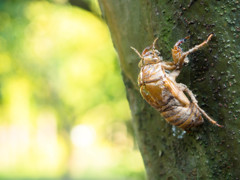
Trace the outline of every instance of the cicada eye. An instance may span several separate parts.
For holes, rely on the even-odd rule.
[[[148,52],[149,54],[150,48],[151,47],[147,47],[143,50],[142,55],[142,56],[146,55]]]

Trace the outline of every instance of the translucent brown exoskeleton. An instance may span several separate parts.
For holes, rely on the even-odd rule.
[[[166,121],[184,130],[188,130],[192,127],[198,126],[203,123],[202,115],[206,117],[211,123],[221,127],[223,127],[206,114],[204,110],[200,108],[196,99],[194,95],[191,90],[189,90],[187,86],[181,83],[176,83],[176,78],[179,74],[182,67],[184,63],[188,63],[188,59],[187,56],[191,53],[206,45],[210,40],[214,34],[210,34],[206,40],[200,44],[191,49],[184,53],[180,47],[180,46],[189,36],[183,39],[178,41],[173,47],[172,52],[173,61],[169,62],[163,61],[159,51],[155,49],[155,46],[157,39],[155,39],[152,45],[148,47],[143,50],[141,55],[135,48],[131,47],[138,55],[141,59],[139,63],[140,71],[138,78],[138,84],[140,88],[140,92],[144,99],[152,106],[159,111]],[[186,97],[185,93],[190,97],[191,101]]]

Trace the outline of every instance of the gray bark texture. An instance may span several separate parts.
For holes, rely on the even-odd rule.
[[[132,114],[134,130],[137,142],[143,158],[148,178],[150,180],[173,179],[240,179],[240,122],[239,118],[240,106],[240,86],[239,82],[240,54],[240,12],[240,1],[232,1],[180,0],[178,1],[172,0],[98,0],[103,14],[109,27],[115,48],[119,56],[122,73]],[[139,92],[137,81],[139,70],[138,66],[139,58],[136,54],[129,46],[133,46],[141,52],[145,47],[151,45],[154,39],[158,36],[157,48],[165,60],[171,61],[171,49],[175,43],[180,39],[190,35],[190,38],[182,47],[185,51],[197,44],[202,43],[212,31],[215,34],[208,46],[194,53],[189,56],[190,63],[184,67],[177,81],[186,84],[195,94],[200,106],[215,120],[220,124],[224,125],[224,128],[220,128],[209,123],[206,119],[203,125],[188,133],[174,127],[166,122],[157,111],[144,101]]]

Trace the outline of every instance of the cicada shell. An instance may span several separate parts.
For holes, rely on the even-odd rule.
[[[188,59],[187,56],[191,53],[206,45],[210,40],[214,34],[211,34],[204,42],[187,51],[188,52],[183,52],[179,46],[189,38],[189,36],[185,38],[178,41],[173,47],[172,52],[173,62],[168,62],[164,61],[159,52],[155,47],[157,39],[155,39],[152,45],[145,48],[141,54],[133,47],[131,48],[138,54],[141,59],[139,63],[140,71],[138,78],[138,84],[140,88],[140,92],[143,98],[153,107],[161,113],[165,120],[171,124],[183,129],[184,130],[188,130],[192,127],[198,126],[204,122],[202,115],[206,117],[210,122],[220,127],[223,127],[220,125],[205,113],[205,111],[199,107],[198,103],[194,95],[191,90],[189,90],[187,86],[181,83],[176,83],[176,78],[179,74],[182,67],[184,63],[188,63]],[[191,100],[188,99],[185,93],[189,96]]]

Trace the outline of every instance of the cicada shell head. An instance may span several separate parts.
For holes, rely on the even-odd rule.
[[[160,56],[160,52],[159,51],[155,49],[155,45],[157,40],[157,38],[156,38],[151,46],[146,47],[142,52],[141,55],[135,48],[131,47],[138,55],[141,59],[138,65],[140,68],[146,65],[151,64],[155,64],[160,62],[164,59]]]
[[[154,64],[161,62],[163,60],[161,56],[160,57],[160,52],[153,47],[154,46],[150,46],[146,48],[145,48],[142,53],[142,63],[143,65]]]

